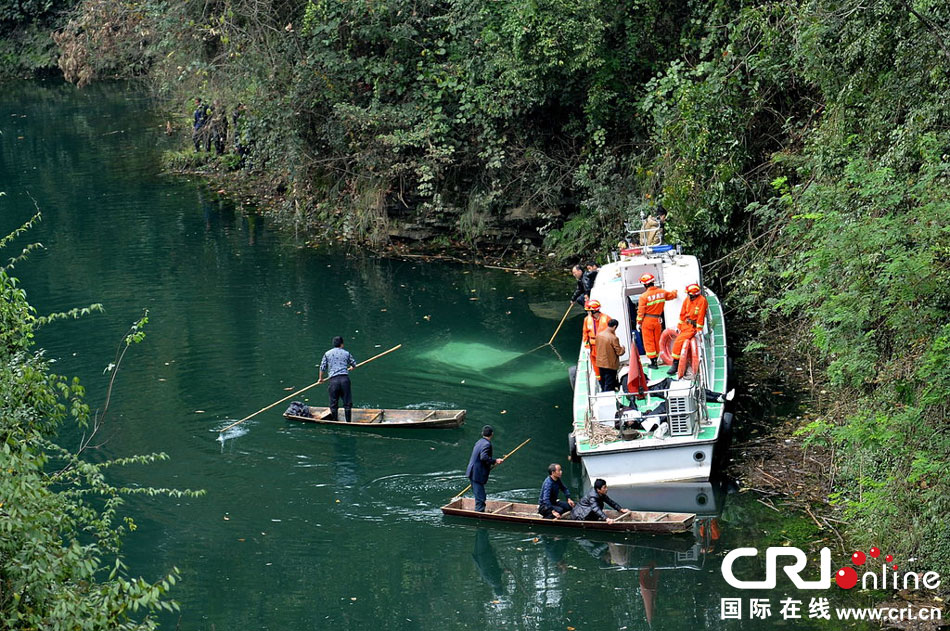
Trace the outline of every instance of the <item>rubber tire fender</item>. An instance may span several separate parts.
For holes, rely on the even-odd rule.
[[[568,367],[568,375],[570,384],[573,392],[575,389],[577,367],[576,365],[572,365]]]
[[[572,431],[568,436],[568,442],[569,452],[568,457],[569,461],[574,462],[579,462],[580,459],[577,453],[576,439],[575,435]]]
[[[673,361],[672,354],[672,350],[673,344],[677,335],[677,330],[670,328],[666,328],[661,334],[659,342],[659,355],[663,363],[667,365],[672,365]]]
[[[734,415],[730,411],[723,414],[720,429],[720,433],[715,448],[715,453],[714,462],[720,465],[725,464],[727,455],[732,441],[733,433]]]

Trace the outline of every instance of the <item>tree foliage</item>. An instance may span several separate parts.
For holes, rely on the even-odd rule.
[[[166,458],[163,453],[92,462],[85,453],[96,448],[94,439],[109,406],[94,414],[86,402],[80,382],[52,374],[42,352],[33,349],[33,333],[42,323],[56,321],[57,316],[38,317],[11,271],[33,248],[29,247],[0,270],[0,469],[4,473],[0,478],[0,627],[13,630],[155,629],[152,611],[177,609],[177,604],[168,599],[168,592],[179,576],[177,569],[155,582],[129,577],[120,553],[122,535],[136,526],[132,518],[120,514],[124,496],[133,493],[182,495],[192,492],[145,487],[119,488],[109,483],[105,471],[112,466],[147,463]],[[71,451],[56,443],[57,429],[68,421],[77,423],[86,431],[77,451]],[[120,347],[120,355],[113,367],[113,378],[126,349],[143,338],[144,318],[134,325]],[[1,248],[28,227],[0,240]]]

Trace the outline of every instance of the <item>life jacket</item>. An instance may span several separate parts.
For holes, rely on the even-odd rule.
[[[681,328],[685,325],[691,326],[698,331],[702,332],[708,307],[708,301],[703,295],[693,298],[688,296],[684,301],[681,310],[679,322]]]
[[[608,323],[611,318],[602,312],[596,322],[591,313],[585,317],[584,323],[583,342],[589,349],[596,349],[596,344],[595,342],[597,334],[608,326]]]

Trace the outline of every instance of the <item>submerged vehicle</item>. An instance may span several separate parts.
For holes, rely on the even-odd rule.
[[[621,391],[602,392],[587,348],[582,342],[576,366],[571,366],[571,381],[573,389],[573,427],[568,440],[572,460],[581,460],[589,480],[604,478],[611,486],[676,481],[704,481],[710,478],[714,461],[724,458],[731,436],[733,417],[721,395],[729,389],[730,361],[727,354],[723,307],[714,292],[704,286],[701,267],[695,256],[685,255],[671,245],[635,247],[621,250],[618,259],[601,267],[590,293],[590,300],[600,302],[600,311],[619,322],[616,333],[626,352],[620,359]],[[658,287],[679,293],[676,299],[666,301],[662,311],[666,324],[660,341],[660,356],[665,363],[654,369],[637,345],[635,334],[639,296],[646,290],[640,278],[647,273],[653,276]],[[668,375],[672,347],[683,301],[687,299],[685,287],[696,283],[708,303],[704,328],[684,347],[678,374]],[[641,370],[649,387],[630,386],[629,374],[639,375]]]

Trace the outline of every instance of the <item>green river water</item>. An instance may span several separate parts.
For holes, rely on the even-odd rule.
[[[154,581],[176,565],[183,577],[173,592],[182,613],[161,618],[166,629],[434,629],[648,629],[843,628],[847,624],[806,619],[783,621],[777,610],[787,591],[736,594],[719,573],[722,556],[729,548],[814,541],[823,538],[808,522],[767,509],[749,493],[727,494],[718,483],[684,491],[691,498],[705,493],[706,519],[718,516],[721,536],[622,537],[483,525],[442,515],[438,508],[468,484],[463,471],[482,424],[494,424],[498,456],[530,436],[533,441],[492,474],[488,497],[534,502],[550,461],[565,464],[565,481],[576,496],[582,492],[580,468],[565,462],[571,398],[566,363],[550,348],[506,364],[507,360],[548,340],[574,283],[568,275],[540,279],[477,267],[385,259],[358,248],[314,249],[262,218],[242,214],[194,180],[159,174],[159,152],[177,142],[166,139],[146,97],[134,85],[102,85],[82,90],[55,82],[4,85],[0,106],[0,232],[6,234],[41,208],[44,221],[2,254],[7,259],[32,240],[45,245],[16,271],[39,314],[102,302],[105,313],[47,326],[37,337],[59,373],[81,377],[94,408],[104,401],[108,375],[103,373],[130,324],[148,308],[147,340],[130,351],[119,374],[97,458],[163,451],[171,460],[151,466],[109,470],[117,483],[206,490],[204,497],[184,499],[131,497],[126,506],[139,527],[125,539],[125,555],[131,572]],[[462,429],[366,433],[286,422],[282,404],[218,438],[219,429],[316,380],[316,366],[334,335],[342,335],[358,362],[399,343],[403,348],[352,373],[357,406],[468,409]],[[721,597],[772,597],[771,620],[721,620]],[[581,320],[573,318],[560,334],[554,348],[568,361],[576,357]],[[611,495],[629,506],[662,503],[662,491],[619,490]],[[324,402],[323,386],[309,392],[310,402]],[[65,427],[62,442],[75,445],[77,433]],[[651,578],[639,570],[652,564],[661,569]]]

